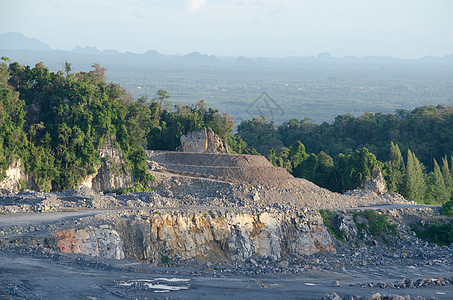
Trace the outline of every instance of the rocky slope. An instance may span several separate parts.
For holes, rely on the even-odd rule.
[[[303,274],[314,271],[343,272],[364,272],[369,268],[389,268],[397,265],[403,267],[415,266],[440,267],[438,277],[447,278],[452,277],[453,245],[440,247],[424,242],[416,237],[410,226],[439,216],[439,208],[415,206],[396,194],[382,194],[363,190],[351,191],[342,195],[320,188],[306,180],[294,178],[283,169],[272,167],[263,157],[240,155],[197,153],[148,152],[149,170],[156,178],[155,191],[122,195],[101,193],[90,188],[100,189],[117,187],[131,182],[125,170],[117,170],[122,164],[120,156],[106,149],[104,167],[109,176],[100,168],[83,188],[56,193],[26,191],[0,194],[0,250],[41,258],[53,258],[68,255],[82,255],[89,265],[106,267],[89,259],[122,261],[127,260],[145,262],[152,265],[208,269],[229,276],[256,274]],[[385,215],[394,233],[383,230],[384,235],[374,235],[367,215],[357,212],[368,208],[379,211],[378,215]],[[30,226],[30,213],[38,213],[40,220],[46,219],[45,213],[65,212],[80,213],[80,217],[65,218],[50,222],[36,222]],[[395,288],[395,281],[371,282],[354,280],[351,287],[358,288],[382,286],[386,289]],[[330,209],[330,219],[324,223],[318,209]],[[409,278],[409,288],[419,281],[427,278]],[[449,286],[450,280],[437,281]],[[120,181],[113,176],[124,176]],[[15,223],[14,219],[26,221]],[[93,216],[84,215],[91,211]]]

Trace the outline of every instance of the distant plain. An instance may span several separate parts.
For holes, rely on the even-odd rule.
[[[72,63],[73,71],[89,71],[93,63],[98,63],[107,69],[106,74],[107,79],[121,85],[136,99],[142,96],[152,99],[158,89],[168,90],[171,103],[193,104],[202,99],[209,106],[229,114],[238,122],[263,114],[269,120],[280,123],[293,119],[310,118],[314,123],[331,122],[339,115],[350,113],[355,116],[359,116],[366,112],[394,113],[398,109],[410,110],[419,106],[433,104],[451,105],[453,101],[453,56],[438,58],[431,57],[411,60],[402,60],[383,57],[348,58],[334,58],[326,54],[315,57],[260,58],[215,57],[193,53],[183,56],[162,55],[153,51],[143,54],[108,52],[78,53],[70,51],[56,51],[1,50],[0,54],[20,63],[32,66],[41,61],[52,71],[64,70],[64,61]],[[271,98],[266,102],[254,102],[264,91]]]

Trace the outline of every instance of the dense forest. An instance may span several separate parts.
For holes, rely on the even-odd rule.
[[[95,165],[99,163],[99,148],[114,146],[121,150],[137,183],[145,186],[152,177],[146,170],[146,155],[144,149],[174,150],[179,144],[179,139],[182,134],[205,127],[209,127],[226,140],[235,145],[236,138],[231,138],[233,123],[228,115],[222,115],[216,110],[209,108],[201,101],[195,105],[189,106],[172,105],[166,101],[170,97],[166,91],[160,89],[156,94],[156,98],[149,100],[143,97],[135,101],[125,90],[115,83],[107,83],[105,77],[105,69],[94,63],[92,71],[72,73],[70,63],[66,62],[65,71],[51,72],[41,63],[32,68],[16,63],[10,63],[8,58],[3,57],[0,66],[0,179],[5,178],[5,172],[14,158],[20,158],[26,171],[34,180],[33,186],[29,187],[41,190],[63,190],[77,187],[79,180],[95,172]]]
[[[293,120],[277,125],[262,118],[242,121],[233,136],[233,122],[231,117],[207,106],[202,100],[194,105],[174,105],[169,102],[170,94],[164,90],[158,90],[153,100],[141,97],[135,101],[120,85],[106,81],[104,68],[95,63],[89,72],[72,72],[71,64],[66,61],[64,71],[50,72],[41,62],[32,68],[3,57],[0,66],[0,179],[5,178],[5,171],[15,158],[20,158],[26,171],[33,179],[33,185],[23,187],[41,190],[62,190],[76,187],[81,178],[94,173],[99,160],[99,148],[112,146],[120,149],[137,183],[146,187],[152,178],[146,170],[146,155],[144,150],[174,150],[179,146],[180,136],[194,130],[210,128],[226,142],[231,152],[266,155],[274,165],[285,168],[295,176],[307,179],[323,187],[340,192],[361,187],[377,168],[382,171],[390,192],[399,192],[408,199],[423,203],[444,203],[450,199],[453,192],[453,170],[452,166],[453,144],[453,108],[445,106],[423,106],[410,111],[398,110],[395,114],[367,113],[357,118],[348,114],[338,116],[333,123],[313,124],[310,119]]]
[[[423,203],[443,203],[449,199],[453,191],[453,171],[452,167],[453,149],[453,107],[439,106],[423,106],[410,111],[398,110],[395,114],[367,113],[357,118],[348,114],[338,116],[331,125],[325,122],[319,125],[312,123],[310,119],[293,120],[277,125],[262,118],[244,121],[239,125],[237,135],[260,153],[267,156],[273,164],[285,168],[297,177],[302,177],[330,190],[341,192],[354,188],[361,187],[365,179],[370,177],[374,168],[380,169],[383,173],[390,192],[399,192],[408,199]]]

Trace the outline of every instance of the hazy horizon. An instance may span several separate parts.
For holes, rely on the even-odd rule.
[[[54,49],[71,50],[77,46],[94,46],[101,50],[115,49],[121,52],[143,53],[149,50],[155,50],[161,53],[182,55],[193,52],[219,56],[280,57],[295,56],[316,56],[320,53],[327,52],[336,57],[351,56],[388,56],[396,58],[419,58],[427,56],[443,56],[453,54],[453,17],[453,2],[445,0],[423,1],[371,1],[349,0],[344,1],[326,0],[315,1],[237,0],[178,0],[174,1],[152,0],[135,0],[131,1],[117,0],[44,1],[18,0],[3,3],[0,13],[1,34],[9,32],[19,32],[30,38],[36,38]]]

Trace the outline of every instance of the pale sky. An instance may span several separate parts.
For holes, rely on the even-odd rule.
[[[21,32],[26,36],[36,38],[56,49],[70,50],[77,46],[97,46],[100,50],[115,49],[121,52],[129,51],[139,53],[155,50],[165,54],[186,54],[194,51],[217,56],[250,56],[259,57],[310,56],[325,52],[335,56],[364,56],[375,55],[402,58],[417,58],[427,56],[441,56],[453,54],[453,0],[248,0],[43,0],[0,0],[0,33]]]

